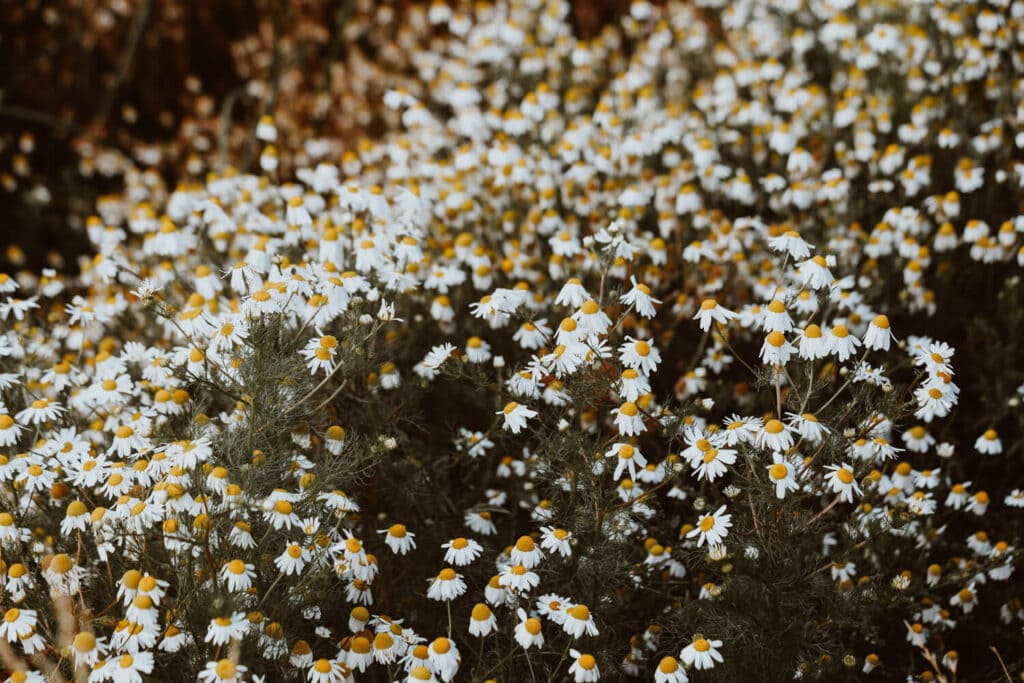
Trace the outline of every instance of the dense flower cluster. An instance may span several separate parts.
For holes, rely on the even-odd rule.
[[[937,3],[752,2],[653,5],[637,0],[620,23],[589,42],[573,38],[565,3],[526,0],[459,13],[435,2],[427,19],[444,37],[410,58],[427,89],[385,93],[400,129],[337,157],[313,143],[291,180],[278,178],[275,120],[258,125],[260,173],[224,170],[169,190],[155,174],[130,174],[124,192],[102,198],[86,228],[96,256],[82,261],[80,276],[1,275],[0,476],[4,664],[15,682],[78,670],[90,681],[201,680],[415,681],[640,678],[664,682],[761,675],[832,680],[885,666],[929,680],[957,674],[954,630],[990,604],[1018,635],[1024,611],[1011,588],[1020,529],[994,513],[1024,507],[1024,484],[1003,480],[972,481],[979,460],[1007,458],[1019,411],[975,434],[949,435],[941,426],[960,401],[952,346],[919,333],[931,315],[947,315],[933,289],[954,265],[1016,279],[1024,262],[1024,216],[1017,214],[1024,162],[1017,159],[1020,50],[1023,9]],[[769,626],[790,635],[774,652],[753,655]]]

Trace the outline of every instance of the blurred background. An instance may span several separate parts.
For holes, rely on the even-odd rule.
[[[20,0],[0,4],[0,203],[1,267],[74,269],[74,257],[88,250],[82,227],[101,196],[142,181],[147,184],[189,182],[229,166],[247,171],[258,153],[253,131],[261,115],[273,112],[277,127],[282,177],[302,160],[305,141],[323,139],[336,155],[399,124],[396,113],[381,106],[385,89],[402,87],[416,95],[427,85],[414,76],[414,47],[427,48],[437,37],[427,18],[431,3],[401,1],[347,0]],[[571,22],[579,37],[592,38],[629,8],[627,0],[573,0]],[[441,2],[453,12],[480,11],[488,3]]]

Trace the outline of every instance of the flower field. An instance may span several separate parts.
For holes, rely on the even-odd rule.
[[[0,680],[101,682],[592,681],[1024,681],[1024,444],[1024,3],[1013,1],[696,0],[597,6],[553,0],[482,3],[264,2],[230,26],[217,23],[238,6],[96,0],[63,13],[41,6],[2,10],[6,23],[23,28],[2,54],[57,76],[78,65],[72,33],[95,51],[94,78],[100,95],[35,91],[23,77],[0,102],[0,187],[7,208],[0,307]],[[226,57],[173,84],[176,65],[204,34]],[[37,64],[21,53],[56,41]]]

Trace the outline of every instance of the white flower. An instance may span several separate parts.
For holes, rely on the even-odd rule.
[[[706,514],[699,518],[695,528],[687,533],[687,538],[698,537],[697,543],[699,547],[706,542],[710,545],[719,545],[728,534],[728,530],[731,525],[731,515],[725,514],[726,506],[722,506],[712,514]]]
[[[980,436],[976,440],[974,444],[976,451],[983,454],[996,455],[1000,454],[1003,449],[1002,443],[997,433],[994,429],[988,429]]]
[[[531,647],[542,648],[544,644],[544,638],[542,630],[542,622],[538,619],[534,617],[528,617],[526,612],[521,608],[516,611],[519,619],[514,630],[514,636],[517,643],[526,651]]]
[[[704,331],[709,331],[711,326],[712,321],[725,325],[731,320],[737,317],[736,313],[721,306],[713,299],[706,299],[701,303],[700,310],[692,317],[699,320],[700,329]]]
[[[427,598],[439,601],[450,601],[462,595],[466,590],[466,584],[460,575],[450,568],[443,568],[436,577],[430,580],[430,585],[427,592]]]
[[[479,637],[484,637],[497,630],[496,620],[494,615],[490,608],[484,603],[477,603],[472,610],[468,629],[470,634]]]
[[[570,654],[574,659],[573,663],[568,670],[569,674],[573,674],[575,683],[589,683],[600,680],[600,673],[598,668],[596,659],[591,654],[582,654],[574,649],[570,649]]]
[[[495,413],[504,417],[503,428],[510,431],[514,434],[518,434],[526,425],[528,419],[538,416],[538,413],[525,406],[515,402],[508,402],[502,411]]]
[[[631,276],[630,280],[633,286],[630,290],[620,297],[620,302],[628,306],[634,306],[639,314],[646,319],[654,318],[656,314],[654,304],[660,304],[661,301],[652,297],[650,288],[646,285],[642,283],[637,283],[636,278]]]
[[[463,537],[459,537],[441,545],[446,551],[444,558],[445,563],[457,566],[464,566],[472,563],[483,552],[483,547],[473,539],[468,539]]]
[[[617,408],[612,411],[615,421],[616,428],[622,436],[635,436],[644,433],[646,430],[643,419],[638,407],[635,403],[627,401],[623,403]]]
[[[693,667],[698,670],[714,668],[716,662],[723,663],[723,656],[717,651],[724,643],[720,640],[708,640],[699,635],[681,651],[680,656],[685,665]]]
[[[826,477],[826,481],[834,492],[840,494],[841,498],[844,502],[853,502],[854,495],[860,495],[861,490],[856,480],[853,468],[844,462],[840,465],[830,465],[825,468],[831,472]]]
[[[866,348],[874,350],[889,350],[891,342],[895,340],[895,336],[891,331],[888,317],[884,315],[878,315],[873,318],[864,335],[863,342]]]

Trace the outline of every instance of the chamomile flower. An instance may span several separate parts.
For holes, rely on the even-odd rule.
[[[698,313],[693,316],[693,318],[699,320],[700,329],[706,332],[710,330],[712,321],[722,325],[726,325],[731,320],[737,317],[736,313],[721,306],[713,299],[707,299],[702,302]]]
[[[691,666],[698,670],[712,669],[718,663],[723,663],[723,657],[718,650],[724,643],[720,640],[709,640],[698,634],[692,642],[685,647],[680,653],[680,658],[686,666]]]
[[[227,563],[221,568],[220,577],[225,583],[229,591],[234,592],[239,592],[248,590],[252,585],[253,581],[256,577],[255,568],[253,564],[242,562],[244,561],[236,559]]]
[[[541,546],[546,550],[552,553],[557,553],[563,557],[570,557],[572,553],[572,533],[563,529],[547,526],[541,528],[542,535]]]
[[[634,276],[630,278],[632,288],[620,297],[620,302],[628,306],[634,306],[639,314],[643,317],[650,319],[656,316],[655,304],[661,304],[660,300],[656,299],[651,296],[651,290],[647,285],[637,282]]]
[[[305,567],[312,560],[312,555],[308,549],[297,543],[289,543],[281,554],[274,559],[274,563],[280,572],[286,576],[293,575],[300,575]]]
[[[29,636],[34,630],[36,623],[37,612],[33,610],[23,609],[12,607],[5,612],[2,621],[0,621],[0,638],[6,638],[8,642],[18,642],[19,639]]]
[[[428,648],[428,660],[443,682],[453,680],[461,664],[461,656],[454,642],[448,638],[439,637],[432,641]]]
[[[723,505],[713,513],[703,515],[699,518],[695,527],[686,534],[687,538],[697,537],[698,548],[707,542],[709,546],[719,545],[728,534],[728,529],[732,526],[730,514],[725,514],[727,506]]]
[[[777,452],[772,455],[773,463],[767,466],[770,481],[775,485],[776,497],[781,500],[789,492],[799,490],[799,485],[796,480],[798,469],[800,465],[796,458],[788,458]]]
[[[385,535],[385,544],[396,554],[404,555],[411,550],[415,549],[415,534],[408,531],[404,524],[392,524],[388,529],[377,532]]]
[[[654,679],[655,683],[688,683],[689,680],[683,668],[675,657],[667,656],[660,660],[655,670]]]
[[[503,417],[503,428],[517,434],[526,427],[527,420],[537,416],[537,412],[527,407],[516,402],[508,402],[502,411],[495,413]]]
[[[244,612],[235,612],[229,617],[216,617],[210,621],[204,640],[214,646],[221,646],[226,645],[232,640],[241,640],[249,628],[249,623]]]
[[[23,410],[16,414],[17,421],[24,425],[31,426],[38,425],[55,420],[66,410],[60,404],[45,398],[41,398],[34,400]]]
[[[874,350],[881,350],[885,351],[889,350],[891,342],[895,340],[895,336],[891,331],[888,317],[884,315],[878,315],[873,318],[866,331],[863,338],[863,342],[866,348]]]
[[[612,411],[614,417],[616,428],[621,436],[638,436],[646,431],[643,418],[637,404],[633,402],[627,401]]]
[[[844,362],[854,354],[857,347],[861,345],[860,340],[851,335],[846,325],[842,324],[837,324],[830,331],[826,341],[828,353],[837,355],[840,362]]]
[[[570,649],[570,655],[574,660],[568,671],[573,677],[574,683],[589,683],[600,680],[600,673],[596,659],[593,655],[587,654],[582,654],[574,649]]]
[[[465,566],[470,564],[478,558],[483,551],[483,547],[473,539],[469,539],[462,537],[458,537],[440,546],[446,551],[444,558],[445,563],[457,566]]]
[[[763,362],[767,365],[776,367],[785,365],[796,351],[795,347],[787,341],[784,335],[781,331],[776,330],[769,333],[766,337],[761,349],[760,356]]]
[[[510,564],[499,574],[500,578],[500,584],[514,594],[527,593],[537,587],[540,581],[540,576],[521,564]]]
[[[564,609],[564,620],[561,625],[564,631],[573,638],[580,638],[585,634],[588,636],[597,636],[599,632],[588,607],[582,604],[575,604]]]
[[[630,443],[616,443],[604,454],[606,458],[617,458],[615,469],[612,475],[613,479],[618,480],[624,471],[628,470],[630,478],[635,479],[637,468],[643,468],[647,462],[640,450]]]
[[[854,496],[861,494],[861,490],[856,480],[853,468],[845,463],[838,465],[829,465],[824,468],[830,472],[826,477],[826,482],[832,490],[840,496],[841,500],[849,503],[853,502]]]
[[[1002,443],[997,433],[994,429],[987,429],[984,433],[975,440],[974,445],[976,451],[982,454],[997,455],[1001,453],[1003,449]]]
[[[451,568],[446,567],[440,571],[437,576],[429,580],[430,584],[427,591],[427,597],[432,600],[441,601],[450,601],[460,596],[466,591],[467,587],[462,577]]]
[[[497,630],[497,624],[495,616],[489,607],[483,603],[478,603],[472,608],[468,630],[470,634],[479,637],[484,637]]]
[[[236,663],[228,658],[223,658],[219,660],[207,662],[203,670],[199,672],[197,679],[203,683],[241,683],[247,671],[247,667]]]
[[[766,448],[778,452],[786,452],[793,444],[793,435],[792,430],[781,421],[777,419],[771,419],[766,422],[757,435],[757,445],[762,448]]]

